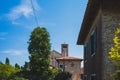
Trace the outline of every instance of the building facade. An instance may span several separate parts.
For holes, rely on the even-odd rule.
[[[79,58],[71,57],[66,56],[66,57],[57,58],[57,63],[58,61],[59,67],[57,67],[63,71],[68,72],[72,74],[72,80],[82,80],[82,79],[81,75],[83,74],[81,68],[81,63],[82,59]]]
[[[61,52],[62,56],[63,57],[57,58],[56,59],[58,63],[58,68],[62,70],[63,71],[68,72],[72,74],[72,80],[82,80],[81,77],[82,79],[81,75],[83,74],[81,68],[81,63],[82,59],[81,58],[69,57],[68,54],[68,44],[62,44],[61,46],[61,50],[62,54]]]
[[[88,2],[84,17],[81,27],[81,29],[78,38],[77,44],[80,45],[84,45],[84,80],[111,80],[110,74],[114,72],[115,69],[113,63],[109,60],[108,55],[108,53],[113,45],[113,42],[114,34],[117,28],[119,27],[120,19],[120,0],[88,0]]]
[[[53,68],[58,68],[58,61],[57,63],[56,58],[58,58],[62,57],[62,54],[54,50],[53,50],[50,55],[50,66]]]

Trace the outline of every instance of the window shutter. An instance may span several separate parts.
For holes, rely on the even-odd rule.
[[[96,52],[97,46],[97,29],[95,27],[94,34],[94,52]]]
[[[86,44],[84,47],[84,58],[86,61]]]
[[[86,59],[88,59],[88,44],[87,42],[86,49]]]
[[[84,59],[87,60],[88,58],[88,42],[84,47]]]
[[[90,40],[90,44],[91,56],[94,52],[94,35],[95,34],[91,35]]]

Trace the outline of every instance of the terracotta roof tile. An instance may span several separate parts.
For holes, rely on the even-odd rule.
[[[66,56],[68,57],[63,57],[57,58],[57,61],[62,60],[68,60],[76,61],[80,61],[84,60],[80,58],[70,57]]]

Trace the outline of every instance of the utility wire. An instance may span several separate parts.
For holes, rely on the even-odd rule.
[[[32,7],[34,16],[35,18],[36,25],[38,28],[38,21],[37,16],[35,12],[35,8],[34,7],[33,2],[34,1],[30,0],[31,2]]]

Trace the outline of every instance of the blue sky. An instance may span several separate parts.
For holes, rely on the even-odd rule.
[[[83,18],[85,9],[86,9],[87,0],[33,0],[33,2],[35,10],[36,16],[37,14],[38,24],[39,26],[47,28],[47,29],[50,34],[51,41],[50,41],[52,45],[51,50],[53,50],[53,49],[59,52],[61,52],[61,45],[62,43],[66,43],[69,44],[69,56],[77,57],[79,58],[83,58],[83,47],[81,46],[76,45],[78,35]],[[10,62],[13,66],[16,63],[20,64],[18,65],[23,65],[25,61],[29,61],[28,55],[29,56],[27,49],[28,45],[27,42],[31,33],[32,30],[36,27],[37,27],[35,21],[32,8],[31,5],[30,0],[12,0],[12,3],[11,0],[1,0],[0,5],[0,61],[5,62],[6,57],[10,58]]]

